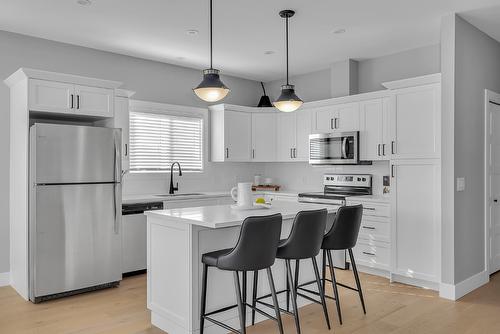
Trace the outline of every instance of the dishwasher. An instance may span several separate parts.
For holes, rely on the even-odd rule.
[[[147,202],[143,203],[122,204],[122,270],[123,276],[129,276],[146,272],[147,262],[147,231],[145,211],[159,210],[163,210],[163,202]]]

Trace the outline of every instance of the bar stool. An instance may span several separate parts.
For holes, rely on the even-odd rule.
[[[330,323],[327,308],[316,259],[321,247],[326,226],[327,212],[326,208],[321,210],[301,211],[295,217],[290,235],[286,240],[282,240],[278,248],[277,258],[285,260],[287,276],[287,289],[277,293],[287,292],[287,310],[279,309],[283,312],[294,316],[297,333],[301,333],[297,301],[298,295],[311,301],[322,305],[324,314],[328,329],[330,329]],[[316,279],[320,300],[318,301],[297,291],[299,263],[304,259],[311,259]],[[261,300],[272,295],[266,295],[261,297],[257,297],[258,274],[254,272],[253,293],[253,299],[252,304],[255,308],[256,303],[271,307],[273,306]],[[295,282],[292,277],[291,264],[292,259],[296,261]],[[293,308],[293,312],[289,312],[289,307],[290,293]],[[254,324],[256,311],[252,310],[252,324]]]
[[[283,328],[271,268],[275,260],[281,232],[282,218],[281,214],[267,216],[249,217],[245,219],[241,227],[239,239],[235,247],[231,249],[225,249],[203,254],[202,259],[203,266],[200,323],[200,334],[204,334],[204,321],[207,320],[232,332],[246,334],[246,306],[277,322],[280,333],[283,334]],[[206,313],[207,277],[209,267],[215,267],[220,270],[233,271],[237,300],[237,304],[214,311]],[[246,303],[246,279],[248,271],[256,271],[266,269],[276,316],[275,318],[265,312]],[[241,330],[239,331],[211,317],[212,315],[238,307]],[[243,295],[241,290],[239,276],[241,270],[242,275]]]
[[[346,206],[340,207],[334,219],[333,225],[324,237],[321,248],[323,251],[323,269],[322,267],[323,288],[325,288],[325,281],[332,282],[335,301],[340,324],[342,324],[342,320],[339,296],[337,286],[340,286],[358,292],[364,314],[366,314],[366,310],[362,290],[356,265],[352,250],[355,246],[357,241],[363,212],[363,205],[357,205],[355,206]],[[347,250],[349,255],[357,288],[350,287],[336,281],[334,266],[331,253],[332,250]],[[326,278],[326,258],[328,258],[329,268],[332,280]]]

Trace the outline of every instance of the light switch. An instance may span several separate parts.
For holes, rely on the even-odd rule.
[[[457,192],[461,192],[465,190],[465,179],[464,177],[460,177],[458,178],[457,179],[457,185],[456,183]]]

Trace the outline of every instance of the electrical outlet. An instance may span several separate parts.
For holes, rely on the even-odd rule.
[[[465,178],[463,177],[458,177],[456,183],[457,181],[456,186],[457,192],[463,192],[465,189]]]

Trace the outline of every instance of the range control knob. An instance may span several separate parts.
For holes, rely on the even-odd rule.
[[[361,181],[361,178],[358,177],[357,180],[358,182]]]

